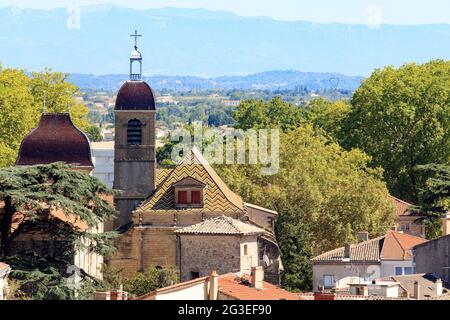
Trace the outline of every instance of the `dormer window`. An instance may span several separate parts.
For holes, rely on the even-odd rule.
[[[179,181],[173,185],[175,193],[175,204],[177,208],[202,208],[204,201],[204,190],[207,185],[191,177],[187,177]]]

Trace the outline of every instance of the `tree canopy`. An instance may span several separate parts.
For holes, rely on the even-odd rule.
[[[278,211],[279,217],[276,227],[277,238],[282,251],[285,270],[283,281],[285,287],[291,289],[308,289],[310,284],[310,271],[309,259],[312,255],[341,246],[347,241],[354,242],[358,231],[367,230],[372,237],[383,234],[391,227],[393,220],[393,208],[388,191],[382,179],[382,170],[369,168],[370,157],[358,150],[346,151],[326,137],[321,130],[315,129],[310,125],[304,125],[281,135],[280,158],[280,169],[278,174],[271,176],[262,176],[258,166],[242,165],[217,166],[217,170],[231,188],[241,195],[245,200]]]
[[[383,167],[385,179],[392,193],[397,197],[417,203],[419,199],[420,188],[424,186],[427,176],[423,171],[415,170],[418,166],[432,163],[441,164],[447,163],[450,158],[450,61],[435,60],[421,65],[413,63],[405,65],[399,68],[389,67],[382,70],[376,70],[368,79],[364,80],[361,86],[355,93],[351,101],[352,107],[350,112],[346,118],[341,136],[343,145],[347,148],[360,148],[372,157],[372,165]]]
[[[75,250],[85,250],[105,255],[112,253],[113,249],[112,239],[116,236],[114,232],[100,233],[93,231],[97,224],[114,218],[116,214],[115,208],[106,201],[105,196],[112,195],[113,191],[96,178],[92,177],[85,173],[74,170],[72,166],[57,163],[49,165],[42,165],[26,167],[12,167],[0,169],[0,202],[4,204],[0,220],[0,257],[11,265],[13,269],[12,278],[19,280],[22,284],[22,290],[26,291],[36,298],[49,298],[68,299],[74,293],[66,287],[66,271],[68,266],[73,264],[73,255]],[[14,240],[30,228],[44,228],[50,239],[56,241],[62,245],[61,254],[54,256],[47,255],[37,256],[35,252],[13,250]],[[77,227],[73,222],[63,221],[51,213],[60,209],[66,217],[81,221],[86,224],[86,228]],[[17,225],[16,217],[19,212],[21,222]]]
[[[30,77],[22,70],[0,68],[0,167],[12,165],[16,159],[20,144],[25,136],[33,129],[37,126],[43,107],[44,95],[46,102],[46,112],[67,112],[69,104],[71,117],[75,125],[81,130],[87,133],[90,138],[99,138],[89,122],[88,117],[89,110],[85,105],[76,103],[73,95],[78,93],[78,89],[72,84],[67,81],[69,75],[58,72],[52,72],[49,68],[41,72],[33,72]]]
[[[428,239],[433,239],[442,235],[441,229],[442,225],[442,219],[450,209],[450,165],[442,165],[430,164],[428,165],[418,167],[418,169],[429,173],[431,177],[427,181],[424,188],[420,191],[420,201],[421,205],[415,208],[416,213],[421,216],[420,220],[424,222],[426,226],[426,235]]]

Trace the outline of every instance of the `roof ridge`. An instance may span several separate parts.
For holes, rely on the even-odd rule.
[[[364,245],[379,241],[386,237],[386,235],[384,235],[376,238],[370,239],[366,241],[355,244],[350,244],[350,248],[353,248]],[[323,257],[324,256],[329,255],[345,249],[345,246],[341,246],[341,247],[325,252],[311,259],[313,261],[314,261]]]
[[[227,199],[234,205],[239,209],[243,209],[244,203],[241,197],[232,191],[223,180],[210,165],[202,155],[199,149],[194,145],[190,151],[205,169],[212,179],[223,193],[226,199]],[[237,198],[237,199],[230,199],[230,193]],[[238,199],[239,201],[241,203],[236,203]]]
[[[411,206],[415,205],[414,204],[407,202],[401,199],[394,196],[390,195],[390,197],[398,201],[408,205]]]

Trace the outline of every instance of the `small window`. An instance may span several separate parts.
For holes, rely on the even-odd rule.
[[[405,267],[404,269],[404,273],[405,275],[409,275],[414,274],[414,269],[411,267]]]
[[[411,229],[409,224],[402,224],[400,228],[400,231],[407,232],[411,231],[409,230]]]
[[[332,289],[334,286],[334,275],[324,275],[323,279],[324,281],[324,285],[325,289]]]
[[[181,204],[186,204],[188,203],[187,192],[188,191],[178,191],[178,203]]]
[[[130,145],[141,145],[142,143],[142,125],[140,121],[136,119],[135,119],[128,121],[127,134],[127,144]]]
[[[191,272],[191,278],[192,280],[200,278],[200,276],[199,272]]]
[[[402,270],[403,272],[402,267],[396,267],[395,270],[395,275],[402,275],[403,273],[402,274]]]
[[[246,243],[244,246],[244,256],[247,256],[248,254],[248,246]]]
[[[200,204],[201,202],[201,198],[200,191],[192,191],[191,194],[191,203],[194,204]]]

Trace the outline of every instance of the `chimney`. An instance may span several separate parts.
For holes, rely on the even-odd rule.
[[[251,287],[252,287],[258,290],[262,290],[263,289],[264,271],[262,266],[258,266],[256,267],[252,267],[251,282]]]
[[[351,257],[351,251],[350,253],[351,245],[349,243],[345,243],[344,248],[344,259],[350,259]]]
[[[219,277],[216,271],[213,271],[210,276],[209,279],[209,300],[218,300],[218,279]]]
[[[391,228],[391,231],[397,232],[398,231],[398,227],[397,224],[393,224]]]
[[[116,290],[112,290],[110,293],[110,300],[128,300],[128,293],[124,291],[123,292],[123,287],[124,286],[120,285],[119,289]]]
[[[441,279],[438,279],[435,284],[436,284],[436,294],[437,296],[441,296],[443,293],[443,283]]]
[[[414,286],[414,294],[413,298],[416,298],[414,299],[420,300],[421,297],[420,286],[418,282],[419,281],[415,281]]]
[[[364,242],[369,240],[369,232],[365,231],[362,231],[357,233],[357,239],[358,243]]]
[[[336,300],[336,294],[334,293],[333,293],[318,292],[314,293],[314,300],[319,301],[332,301]]]
[[[98,291],[94,292],[94,300],[111,300],[110,296],[110,292],[109,291],[103,292]]]

